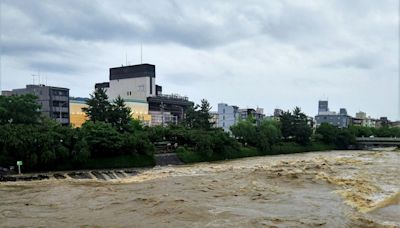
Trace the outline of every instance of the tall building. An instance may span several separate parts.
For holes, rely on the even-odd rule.
[[[223,128],[225,132],[230,132],[230,127],[237,123],[239,119],[239,111],[238,113],[239,108],[236,106],[231,106],[227,104],[223,103],[219,103],[218,106],[218,127]]]
[[[109,72],[110,73],[109,82],[97,83],[95,86],[96,89],[101,88],[105,89],[108,96],[111,101],[115,99],[119,96],[125,100],[127,106],[132,109],[132,116],[136,119],[141,120],[149,125],[161,125],[169,123],[176,123],[184,119],[187,109],[195,104],[190,102],[187,97],[181,96],[175,94],[169,95],[162,94],[162,87],[156,84],[156,72],[155,65],[149,64],[140,64],[138,65],[124,66],[111,68]]]
[[[343,108],[340,109],[339,113],[338,113],[330,111],[329,112],[328,101],[319,101],[318,108],[318,115],[315,116],[316,127],[320,126],[323,123],[328,123],[332,125],[336,126],[340,128],[345,128],[349,126],[352,122],[352,118],[347,114],[347,110]]]
[[[69,89],[65,88],[49,86],[41,85],[27,85],[26,88],[17,89],[13,89],[12,91],[7,94],[11,95],[15,95],[32,94],[38,97],[37,101],[41,108],[42,115],[54,119],[59,122],[63,125],[69,125],[70,123],[69,95]]]
[[[328,101],[321,101],[320,99],[318,109],[318,113],[320,113],[329,112],[328,103]]]

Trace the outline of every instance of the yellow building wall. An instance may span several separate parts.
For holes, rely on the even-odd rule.
[[[88,119],[86,115],[81,109],[88,106],[85,103],[73,101],[70,100],[70,122],[73,128],[74,127],[81,127],[84,122]]]
[[[79,101],[70,100],[70,122],[73,127],[81,127],[84,122],[88,120],[87,116],[86,115],[81,109],[88,106],[83,102]],[[126,106],[130,108],[131,108],[132,112],[131,111],[132,118],[139,120],[146,124],[150,124],[151,120],[151,115],[148,114],[148,105],[147,103],[135,102],[125,102]]]
[[[149,103],[138,102],[126,101],[125,103],[127,107],[131,108],[131,114],[133,118],[141,121],[145,123],[146,124],[150,124],[151,120],[151,115],[148,114],[148,109],[149,111],[148,104]]]

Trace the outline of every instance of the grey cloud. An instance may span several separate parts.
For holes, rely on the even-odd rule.
[[[362,53],[364,54],[359,54],[351,56],[352,57],[347,57],[327,63],[321,65],[322,67],[335,68],[342,68],[340,67],[349,68],[355,68],[367,70],[372,68],[378,65],[380,65],[380,59],[378,55],[377,57],[377,53]]]
[[[81,71],[82,69],[78,66],[76,64],[66,63],[55,62],[50,60],[43,61],[37,60],[33,60],[35,61],[30,62],[29,67],[33,69],[37,69],[47,73],[51,73],[66,74],[66,75],[70,74],[75,74]]]
[[[146,52],[144,56],[165,71],[158,71],[158,82],[169,85],[176,90],[184,90],[195,100],[205,97],[209,94],[222,100],[237,101],[242,104],[258,102],[267,109],[272,109],[271,104],[289,108],[294,103],[293,96],[300,101],[306,101],[304,109],[313,115],[315,110],[314,102],[327,90],[330,97],[337,96],[350,104],[355,104],[360,101],[349,99],[356,93],[363,94],[362,89],[371,90],[378,84],[378,88],[386,88],[398,75],[398,49],[394,48],[398,43],[398,0],[376,1],[372,0],[298,1],[287,0],[265,1],[261,0],[237,1],[173,1],[145,0],[130,1],[114,0],[43,0],[39,1],[3,0],[2,17],[2,64],[6,86],[13,88],[15,82],[6,78],[18,73],[28,75],[40,69],[74,85],[75,81],[84,77],[84,82],[70,91],[84,97],[92,88],[94,83],[107,78],[107,68],[120,65],[125,51],[134,51],[142,41]],[[386,75],[384,81],[371,83],[366,80],[363,89],[347,82],[342,84],[351,88],[338,88],[322,78],[332,78],[339,73],[345,77],[372,78],[375,74]],[[377,95],[364,102],[366,107],[370,106],[372,110],[384,98]],[[385,110],[374,110],[375,114],[383,112],[393,116],[392,104]],[[375,94],[391,93],[388,99],[394,97],[394,87],[390,91],[384,90]],[[307,94],[297,92],[301,88],[307,88]],[[342,91],[331,95],[336,90]],[[261,99],[253,97],[257,94]]]

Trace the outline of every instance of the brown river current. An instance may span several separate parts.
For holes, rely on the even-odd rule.
[[[400,227],[400,152],[368,151],[335,151],[288,155],[257,157],[214,163],[204,163],[180,166],[158,167],[144,171],[136,176],[107,181],[95,180],[74,180],[74,179],[0,183],[0,227],[174,227]]]

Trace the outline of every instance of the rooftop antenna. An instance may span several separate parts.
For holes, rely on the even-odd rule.
[[[126,66],[128,65],[127,58],[127,51],[125,54]]]
[[[38,80],[40,86],[41,83],[40,70],[40,69],[39,67],[38,74]]]
[[[142,45],[142,41],[140,44],[140,56],[141,64],[143,64],[143,54]]]

